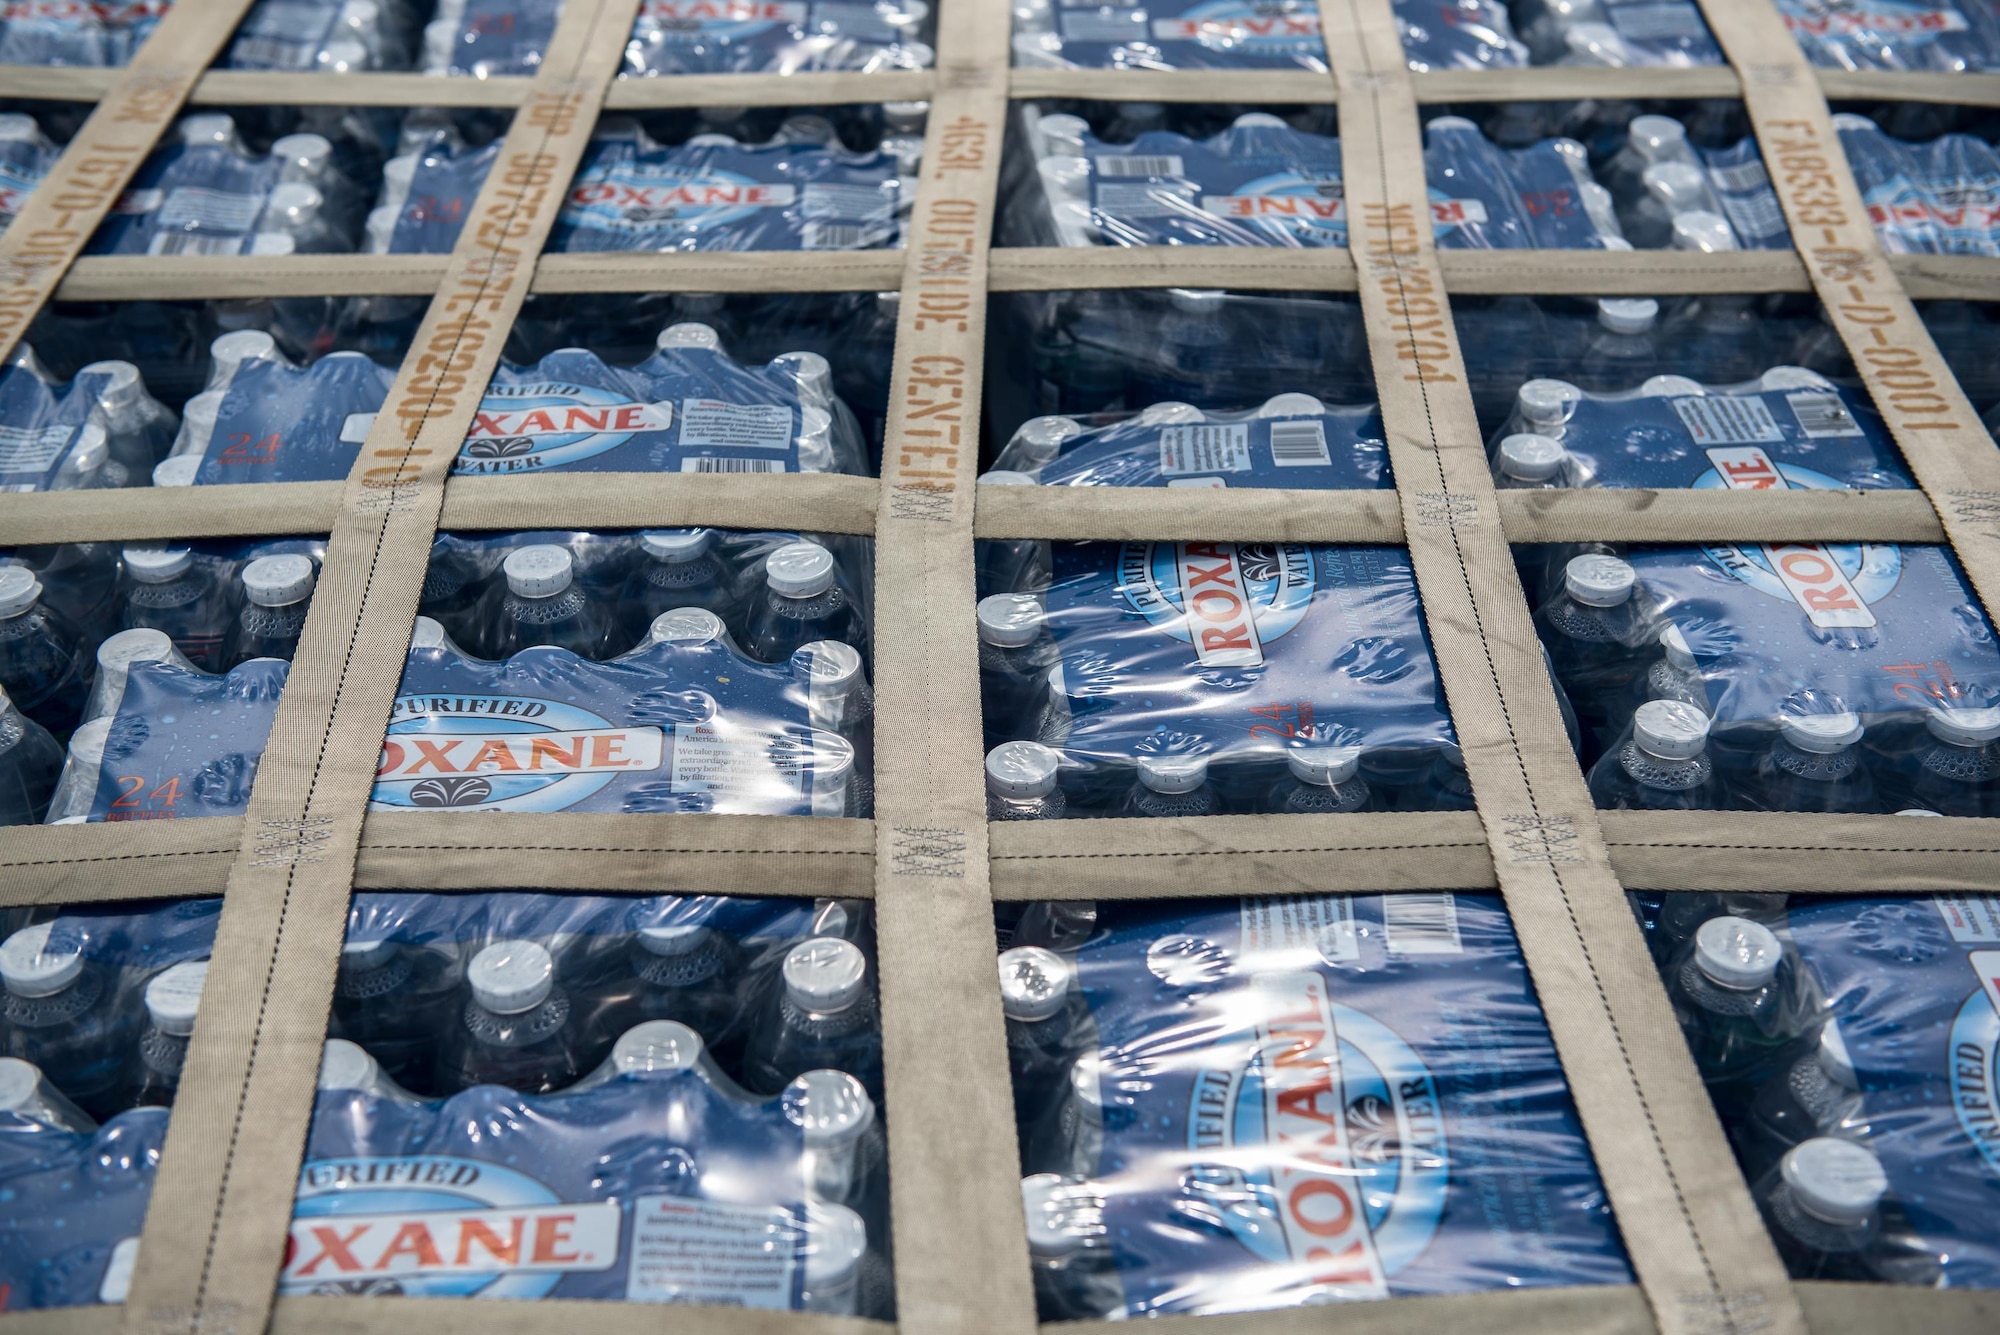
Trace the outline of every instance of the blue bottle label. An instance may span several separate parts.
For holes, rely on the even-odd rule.
[[[1379,410],[1371,406],[1336,409],[1314,416],[1150,425],[1136,418],[1067,438],[1058,457],[1040,470],[1043,485],[1267,487],[1314,489],[1378,489],[1391,487]]]

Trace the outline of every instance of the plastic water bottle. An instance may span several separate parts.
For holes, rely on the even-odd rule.
[[[193,667],[178,652],[165,632],[144,628],[117,633],[107,638],[98,646],[96,655],[97,671],[83,718],[87,720],[114,715],[122,700],[131,668],[137,663],[166,663],[191,671]]]
[[[630,978],[614,988],[629,995],[629,1009],[618,1007],[631,1023],[672,1019],[699,1032],[710,1049],[726,1049],[736,1037],[743,1015],[737,985],[741,959],[733,939],[715,928],[695,923],[646,926],[634,932],[625,952]]]
[[[125,465],[110,457],[106,430],[93,421],[78,429],[74,442],[61,460],[54,474],[46,479],[45,489],[51,491],[102,489],[118,489],[131,484],[132,474]]]
[[[1755,771],[1738,795],[1737,805],[1748,810],[1833,813],[1865,813],[1879,810],[1875,787],[1859,746],[1864,731],[1859,717],[1843,710],[1824,714],[1782,714],[1777,720],[1777,734],[1769,749],[1757,758]]]
[[[100,1123],[123,1107],[118,1099],[128,1057],[139,1035],[140,1015],[118,992],[116,972],[84,955],[81,941],[71,934],[55,935],[53,922],[41,922],[12,933],[0,946],[0,1019],[8,1056],[32,1064]]]
[[[864,954],[856,944],[840,938],[818,937],[799,943],[788,952],[780,969],[781,987],[777,1003],[752,1035],[744,1066],[748,1084],[760,1093],[775,1094],[807,1070],[838,1069],[857,1077],[878,1101],[882,1086],[882,1060],[879,1010]]]
[[[52,824],[83,823],[87,821],[97,798],[106,744],[113,721],[112,717],[98,717],[80,724],[70,737],[66,756],[60,763],[59,774],[47,803],[46,822]]]
[[[1911,743],[1894,754],[1889,772],[1883,775],[1884,786],[1893,789],[1887,795],[1897,807],[1919,807],[1950,816],[2000,816],[2000,708],[1927,708],[1924,731]]]
[[[330,1031],[336,1038],[364,1046],[395,1082],[426,1093],[433,1089],[435,1051],[441,1035],[449,1033],[457,1016],[455,989],[447,959],[437,952],[391,940],[349,941],[342,948],[332,1005]]]
[[[1788,898],[1783,894],[1681,892],[1667,895],[1654,923],[1649,945],[1657,961],[1664,964],[1690,944],[1702,924],[1716,917],[1729,916],[1770,925],[1783,923]]]
[[[574,1082],[581,1073],[568,992],[555,983],[553,960],[547,948],[532,940],[512,939],[488,944],[473,957],[465,974],[469,993],[449,1040],[443,1046],[437,1082],[439,1093],[450,1093],[481,1084],[498,1084],[529,1094],[546,1094]]]
[[[1514,433],[1502,438],[1493,459],[1493,475],[1498,489],[1563,489],[1573,485],[1575,462],[1562,441],[1538,434]]]
[[[225,672],[234,619],[230,596],[213,564],[196,560],[190,548],[179,546],[134,545],[123,548],[123,560],[130,583],[125,593],[121,621],[123,629],[153,628],[167,633],[182,656],[197,669],[214,673]]]
[[[1650,701],[1634,712],[1631,738],[1602,757],[1589,773],[1589,788],[1595,804],[1603,810],[1708,810],[1723,807],[1723,792],[1706,751],[1710,719],[1699,709],[1678,701]]]
[[[1863,1145],[1831,1137],[1818,1137],[1804,1141],[1787,1152],[1771,1179],[1762,1184],[1758,1195],[1773,1239],[1793,1278],[1819,1280],[1866,1280],[1874,1278],[1867,1261],[1879,1234],[1881,1209],[1888,1190],[1888,1177],[1878,1158]]]
[[[1658,637],[1654,621],[1635,598],[1637,572],[1626,562],[1614,556],[1590,553],[1571,558],[1563,568],[1561,589],[1542,604],[1535,614],[1547,652],[1581,722],[1602,747],[1616,731],[1612,710],[1628,696],[1632,682],[1643,663],[1638,647]]]
[[[873,1231],[885,1226],[886,1139],[874,1101],[858,1079],[844,1071],[823,1069],[805,1072],[783,1090],[782,1107],[787,1119],[802,1130],[805,1149],[804,1175],[811,1200],[848,1206],[862,1213]]]
[[[1027,594],[994,594],[980,600],[977,607],[982,713],[987,749],[1026,736],[1033,723],[1049,668],[1060,662],[1060,656],[1046,627],[1047,615],[1039,599]]]
[[[1699,1070],[1710,1084],[1723,1086],[1754,1075],[1810,1030],[1810,1019],[1793,1000],[1783,945],[1768,926],[1746,919],[1726,916],[1708,919],[1695,931],[1693,944],[1670,969],[1669,996]]]
[[[1698,662],[1677,625],[1669,623],[1656,637],[1663,656],[1650,664],[1638,685],[1639,698],[1632,703],[1634,708],[1651,700],[1668,700],[1686,703],[1706,714],[1711,713],[1705,685]]]
[[[1142,754],[1136,758],[1136,779],[1124,798],[1121,814],[1134,817],[1177,817],[1218,815],[1222,810],[1222,802],[1214,787],[1208,780],[1208,761],[1206,755],[1182,754]]]
[[[171,1106],[178,1089],[210,961],[204,960],[179,962],[156,975],[145,987],[144,999],[147,1021],[139,1040],[129,1103],[133,1106]]]
[[[19,708],[53,731],[68,731],[82,716],[90,681],[89,660],[70,625],[42,603],[43,585],[26,566],[0,566],[0,686]]]
[[[1089,1320],[1109,1316],[1123,1304],[1104,1214],[1104,1198],[1086,1182],[1050,1173],[1023,1178],[1022,1194],[1039,1314],[1048,1321]]]
[[[1360,811],[1369,806],[1373,795],[1367,782],[1358,775],[1363,750],[1356,746],[1310,744],[1288,747],[1285,753],[1287,775],[1273,788],[1268,799],[1268,810],[1298,814],[1336,814]]]
[[[356,1043],[338,1038],[330,1038],[325,1042],[316,1088],[322,1092],[354,1092],[396,1103],[413,1104],[421,1101],[416,1095],[405,1089],[385,1073],[374,1056]]]
[[[1827,1019],[1814,1048],[1760,1086],[1749,1110],[1749,1147],[1760,1162],[1752,1166],[1754,1172],[1801,1143],[1814,1137],[1864,1129],[1857,1123],[1862,1111],[1859,1081],[1836,1020]]]
[[[46,729],[19,711],[4,690],[0,690],[0,825],[36,824],[48,817],[64,765],[63,749]]]
[[[241,575],[244,604],[238,615],[231,666],[253,658],[293,659],[307,616],[317,573],[310,558],[302,554],[284,554],[259,558],[245,566]]]
[[[1591,335],[1581,364],[1582,373],[1596,388],[1619,389],[1650,372],[1661,360],[1654,336],[1659,317],[1659,302],[1650,298],[1616,298],[1597,301],[1597,331]]]
[[[714,530],[694,528],[643,531],[638,535],[642,559],[626,585],[620,611],[628,626],[641,635],[664,613],[689,607],[704,609],[728,622],[732,615],[740,616],[729,591],[727,573],[714,554]]]
[[[1027,1129],[1043,1109],[1050,1107],[1088,1034],[1089,1014],[1077,982],[1075,966],[1061,954],[1041,946],[1021,945],[1005,951],[997,958],[1017,1128]]]
[[[547,543],[515,549],[501,563],[507,591],[499,607],[491,653],[484,656],[503,660],[524,649],[540,645],[561,647],[589,660],[605,655],[610,624],[603,608],[574,580],[574,558],[567,548]]]
[[[1067,815],[1067,798],[1058,784],[1062,758],[1057,750],[1033,741],[1011,741],[995,747],[986,754],[985,766],[988,818],[992,820],[1025,820],[1058,819]]]
[[[137,366],[124,360],[92,362],[79,370],[78,379],[102,377],[97,390],[97,417],[105,430],[111,458],[124,466],[131,478],[145,478],[165,454],[174,437],[178,418],[151,395]]]
[[[769,663],[785,662],[804,644],[817,640],[836,640],[859,646],[864,638],[853,603],[838,583],[833,553],[816,543],[801,540],[774,550],[765,562],[765,588],[750,610],[745,633],[745,650],[752,658]]]
[[[38,1123],[49,1128],[87,1136],[96,1130],[96,1123],[49,1081],[34,1063],[11,1057],[0,1057],[0,1114]]]
[[[210,343],[210,371],[203,394],[225,391],[245,363],[260,361],[289,362],[279,351],[272,335],[263,329],[252,328],[230,331],[219,336]],[[210,399],[208,415],[211,427],[215,416],[214,405],[219,405],[220,399]],[[189,411],[202,395],[198,395],[187,404]],[[205,449],[208,438],[204,436],[199,446]],[[183,414],[184,437],[187,414]],[[181,452],[177,442],[176,453]]]

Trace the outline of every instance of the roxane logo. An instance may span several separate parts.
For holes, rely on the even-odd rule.
[[[1239,546],[1231,543],[1199,542],[1178,544],[1132,543],[1121,548],[1118,593],[1154,626],[1192,645],[1201,665],[1213,667],[1253,667],[1265,662],[1264,647],[1296,627],[1306,614],[1315,586],[1313,558],[1309,547],[1293,544]]]
[[[1719,544],[1703,549],[1710,560],[1739,580],[1771,596],[1790,599],[1799,606],[1813,626],[1820,629],[1865,629],[1878,624],[1869,604],[1891,593],[1901,574],[1901,549],[1891,544],[1839,545],[1792,543],[1743,547]],[[1775,461],[1755,446],[1715,447],[1705,451],[1713,467],[1692,484],[1698,489],[1842,488],[1841,482],[1817,471]]]
[[[749,219],[765,208],[791,208],[797,199],[795,186],[760,182],[744,175],[707,166],[675,164],[651,168],[632,163],[602,179],[580,182],[572,188],[566,206],[583,210],[603,226],[640,228],[671,222],[696,231]]]
[[[1993,1172],[2000,1170],[2000,1073],[2000,951],[1974,951],[1967,958],[1983,989],[1966,998],[1952,1026],[1950,1070],[1953,1104],[1962,1129]]]
[[[1822,4],[1813,6],[1815,12],[1804,12],[1799,0],[1789,0],[1780,6],[1789,29],[1815,37],[1850,36],[1868,40],[1884,38],[1925,41],[1947,32],[1964,31],[1969,25],[1962,13],[1948,6],[1901,4],[1879,0],[1872,4],[1845,3],[1836,8]]]
[[[533,1298],[547,1294],[567,1272],[608,1270],[618,1261],[622,1208],[617,1202],[564,1203],[540,1181],[499,1165],[442,1156],[310,1160],[303,1166],[280,1281],[284,1293],[344,1293]]]
[[[524,472],[570,464],[608,452],[642,434],[668,431],[674,422],[672,401],[637,403],[616,391],[564,382],[539,382],[530,384],[489,386],[452,469],[457,474],[479,474]]]
[[[1321,54],[1324,49],[1316,6],[1292,0],[1206,0],[1178,16],[1152,20],[1152,34],[1157,41],[1193,41],[1207,48],[1276,56]]]
[[[1412,1048],[1373,1017],[1329,1000],[1323,975],[1303,971],[1259,973],[1254,979],[1256,1029],[1244,1066],[1202,1072],[1189,1113],[1190,1150],[1216,1157],[1193,1176],[1209,1184],[1222,1175],[1258,1208],[1224,1212],[1225,1224],[1260,1262],[1293,1265],[1321,1300],[1387,1298],[1389,1278],[1423,1255],[1438,1229],[1448,1188],[1450,1160],[1435,1079]],[[1246,1171],[1225,1164],[1264,1165]]]
[[[560,811],[596,793],[620,774],[661,769],[664,758],[664,733],[655,726],[614,727],[607,720],[576,706],[554,701],[513,697],[440,694],[398,697],[384,742],[370,804],[377,809],[450,808],[521,811]]]
[[[639,11],[640,29],[653,31],[666,38],[683,40],[716,39],[740,40],[761,34],[781,25],[800,29],[807,21],[807,5],[786,0],[645,0]]]

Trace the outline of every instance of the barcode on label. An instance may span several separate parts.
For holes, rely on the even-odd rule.
[[[1787,395],[1786,400],[1806,437],[1813,438],[1860,437],[1865,433],[1848,411],[1837,393],[1806,391]]]
[[[1719,165],[1711,162],[1707,169],[1715,188],[1725,192],[1746,192],[1760,189],[1769,185],[1768,173],[1760,159],[1754,158],[1746,162],[1732,165]]]
[[[1390,954],[1457,954],[1463,951],[1456,915],[1455,897],[1449,892],[1432,893],[1389,894],[1383,897],[1385,943]]]
[[[1060,17],[1061,36],[1066,40],[1123,43],[1143,40],[1146,35],[1146,12],[1141,10],[1094,9],[1063,13]]]
[[[1094,189],[1094,203],[1098,209],[1115,217],[1132,218],[1200,215],[1200,207],[1189,188],[1175,184],[1157,183],[1098,183]]]
[[[1322,423],[1314,420],[1274,421],[1271,426],[1270,445],[1274,466],[1281,467],[1331,466],[1331,461]]]
[[[1775,193],[1765,190],[1747,194],[1721,194],[1719,198],[1732,225],[1743,239],[1748,240],[1787,235],[1787,225]]]
[[[238,37],[229,54],[236,68],[276,70],[298,70],[310,68],[317,53],[317,44],[269,36],[244,36]]]
[[[683,459],[680,471],[684,473],[732,474],[780,473],[785,471],[785,461],[777,459],[760,459],[700,457]]]
[[[1179,155],[1128,155],[1100,154],[1092,158],[1095,173],[1102,178],[1182,177],[1186,175],[1184,161]]]
[[[1629,40],[1677,39],[1702,36],[1706,30],[1694,3],[1628,3],[1611,5],[1607,11],[1612,25],[1619,35]]]
[[[240,252],[244,239],[241,235],[192,232],[166,232],[153,235],[149,243],[148,254],[159,256],[196,255],[234,255]]]
[[[177,187],[168,192],[160,210],[158,225],[163,228],[178,228],[190,226],[241,233],[248,231],[265,204],[262,194],[245,194],[194,187]]]
[[[871,248],[877,245],[889,235],[889,229],[882,226],[826,222],[808,219],[802,229],[801,247],[806,250],[849,250]]]

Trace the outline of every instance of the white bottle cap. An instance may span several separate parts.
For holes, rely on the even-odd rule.
[[[1984,744],[2000,738],[2000,708],[1965,708],[1947,709],[1934,707],[1927,710],[1927,728],[1934,737],[1953,745],[1970,747]]]
[[[420,615],[415,618],[411,642],[411,649],[439,649],[445,646],[449,637],[442,623],[430,617]]]
[[[101,765],[113,717],[103,716],[82,723],[73,731],[68,746],[69,761],[88,774],[94,774]],[[86,788],[94,791],[95,781],[87,779]]]
[[[1208,758],[1200,754],[1143,754],[1137,757],[1137,773],[1140,784],[1152,792],[1168,795],[1187,793],[1199,788],[1207,778]]]
[[[1879,125],[1869,116],[1856,113],[1843,112],[1834,114],[1832,118],[1833,124],[1837,131],[1861,131],[1873,133],[1880,133]]]
[[[985,761],[986,788],[991,795],[1011,800],[1032,800],[1047,796],[1056,788],[1061,762],[1061,755],[1050,747],[1028,741],[1012,741],[997,746],[988,752]]]
[[[134,664],[163,664],[174,658],[174,643],[163,630],[154,630],[148,626],[139,630],[122,630],[98,646],[98,671],[110,671],[122,679]]]
[[[1904,808],[1892,814],[1899,816],[1907,816],[1944,818],[1944,813],[1921,808]]]
[[[662,351],[679,348],[698,348],[717,350],[721,347],[721,340],[716,330],[707,324],[692,322],[683,322],[669,326],[661,331],[656,340],[656,347]]]
[[[1497,455],[1501,471],[1505,476],[1522,481],[1547,481],[1561,475],[1569,453],[1560,441],[1540,434],[1515,433],[1502,438]]]
[[[611,1054],[612,1067],[620,1074],[693,1069],[700,1063],[706,1045],[702,1036],[686,1024],[669,1020],[645,1021],[628,1029],[615,1041]]]
[[[795,351],[782,354],[772,360],[771,365],[789,374],[797,384],[802,402],[826,406],[834,401],[831,366],[825,357],[811,351]]]
[[[651,623],[648,634],[649,640],[656,643],[703,644],[716,642],[726,635],[726,626],[716,614],[703,608],[679,608],[660,614]]]
[[[1826,377],[1805,367],[1782,365],[1767,369],[1760,378],[1760,388],[1766,391],[1813,389],[1825,391],[1835,391],[1835,386]]]
[[[1846,749],[1861,739],[1864,730],[1860,719],[1853,712],[1842,711],[1828,714],[1810,715],[1783,714],[1779,718],[1779,729],[1783,738],[1799,750],[1817,754],[1834,754]]]
[[[245,594],[250,602],[259,606],[276,607],[294,604],[308,597],[316,583],[316,573],[311,558],[301,554],[283,554],[258,558],[244,567],[242,578]]]
[[[313,185],[303,182],[284,182],[272,188],[267,198],[265,214],[282,220],[287,230],[301,228],[311,223],[318,215],[324,202],[321,192]]]
[[[1021,1185],[1028,1243],[1031,1255],[1048,1260],[1058,1260],[1074,1256],[1089,1243],[1089,1233],[1094,1231],[1096,1210],[1085,1204],[1090,1198],[1057,1174],[1037,1174],[1023,1179]]]
[[[977,607],[977,626],[979,638],[987,644],[999,647],[1018,648],[1032,644],[1039,636],[1046,621],[1046,612],[1038,598],[1024,594],[995,594],[979,600]]]
[[[1693,705],[1679,700],[1652,700],[1640,705],[1633,714],[1634,740],[1640,749],[1655,757],[1668,760],[1692,759],[1704,751],[1710,724],[1709,717]]]
[[[199,457],[207,445],[216,425],[226,394],[221,390],[207,390],[190,397],[183,408],[183,421],[177,444],[184,440],[188,443],[188,452]],[[230,371],[234,371],[237,364],[230,364]],[[238,336],[232,333],[223,337],[229,338]],[[239,331],[245,333],[255,333],[261,331]]]
[[[568,549],[551,543],[520,548],[510,553],[503,562],[503,570],[509,591],[520,597],[549,597],[560,593],[570,587],[574,564],[572,555]]]
[[[1739,248],[1727,220],[1712,212],[1704,210],[1691,210],[1673,216],[1673,249],[1709,252],[1733,251]]]
[[[379,1064],[363,1047],[350,1041],[336,1038],[326,1040],[317,1082],[318,1089],[324,1091],[370,1091],[375,1085],[379,1075]]]
[[[116,413],[133,405],[144,391],[143,382],[138,368],[130,362],[121,360],[107,360],[88,364],[79,370],[78,375],[98,375],[106,377],[106,383],[98,389],[99,400],[109,410]]]
[[[1072,418],[1061,416],[1043,416],[1030,419],[1016,430],[1009,444],[1017,451],[1025,455],[1037,465],[1044,464],[1056,458],[1064,441],[1083,432],[1085,428]]]
[[[1666,661],[1674,668],[1684,671],[1698,670],[1698,662],[1679,627],[1670,623],[1658,636],[1658,641],[1663,650]]]
[[[38,124],[31,115],[20,113],[0,113],[0,141],[10,142],[33,141],[41,137]]]
[[[1025,473],[1009,470],[993,470],[980,475],[976,480],[977,484],[984,485],[1033,486],[1039,485],[1038,479]]]
[[[1170,303],[1176,310],[1193,314],[1213,314],[1224,302],[1227,294],[1220,290],[1208,290],[1175,288],[1168,291]]]
[[[1523,383],[1517,391],[1517,408],[1524,421],[1537,426],[1560,426],[1566,422],[1583,396],[1582,390],[1569,382],[1548,378],[1536,378]]]
[[[183,143],[191,145],[225,145],[237,136],[233,118],[226,114],[218,113],[186,115],[177,123],[176,130]]]
[[[1163,401],[1149,405],[1138,414],[1138,422],[1147,425],[1200,424],[1208,420],[1201,410],[1189,404],[1173,401]]]
[[[68,458],[63,465],[63,472],[89,474],[101,467],[108,455],[108,438],[105,428],[96,422],[88,422],[81,427]]]
[[[1708,919],[1696,931],[1694,960],[1700,972],[1722,987],[1746,991],[1763,987],[1774,978],[1782,957],[1782,948],[1776,935],[1763,924],[1744,918],[1721,916]]]
[[[398,950],[398,944],[393,940],[385,938],[373,940],[347,940],[342,947],[340,966],[343,970],[350,969],[364,971],[380,968],[391,962]]]
[[[1267,113],[1253,112],[1240,115],[1232,122],[1232,128],[1267,128],[1290,129],[1289,124],[1280,117]]]
[[[1822,1027],[1816,1054],[1818,1066],[1829,1079],[1849,1090],[1859,1090],[1859,1081],[1837,1020],[1829,1017]]]
[[[192,553],[190,548],[158,545],[131,545],[123,548],[122,555],[128,573],[139,583],[156,584],[169,582],[185,573],[192,565]]]
[[[273,157],[284,159],[292,166],[315,174],[324,169],[332,153],[332,144],[325,136],[311,132],[301,132],[283,136],[273,141],[271,151]],[[361,0],[350,0],[350,7]]]
[[[49,944],[53,921],[31,925],[12,934],[0,946],[0,981],[9,993],[26,999],[50,996],[71,985],[81,974],[84,962],[80,943],[71,938],[52,949]]]
[[[1642,174],[1642,182],[1649,191],[1669,205],[1697,203],[1706,189],[1707,176],[1700,167],[1692,163],[1676,160],[1654,163],[1645,168]]]
[[[171,457],[155,466],[152,472],[152,484],[157,487],[193,486],[203,461],[200,454],[185,454]]]
[[[154,977],[145,987],[144,1000],[151,1022],[159,1031],[170,1036],[185,1037],[192,1033],[210,961],[203,959],[177,963]]]
[[[553,960],[548,950],[535,941],[516,939],[497,942],[480,949],[467,968],[467,979],[477,1004],[487,1011],[499,1014],[516,1014],[532,1010],[546,1000],[553,987]]]
[[[1587,553],[1571,559],[1564,568],[1564,590],[1573,601],[1586,606],[1605,608],[1619,606],[1631,599],[1636,583],[1636,572],[1630,564],[1620,558],[1600,553]]]
[[[42,586],[32,570],[24,566],[0,566],[0,619],[9,619],[23,614],[33,607],[42,594]]]
[[[37,1100],[43,1079],[40,1069],[32,1063],[18,1058],[0,1057],[0,1112],[20,1112],[31,1109]]]
[[[818,937],[795,945],[784,958],[782,974],[787,997],[797,1007],[815,1013],[838,1012],[855,1003],[864,993],[866,962],[863,953],[854,943],[836,937]]]
[[[1074,152],[1080,152],[1084,138],[1091,133],[1089,125],[1085,118],[1065,113],[1052,113],[1041,116],[1036,122],[1036,127],[1043,138],[1050,141],[1059,148]]]
[[[1021,946],[1004,951],[998,959],[1003,1012],[1007,1019],[1030,1022],[1047,1019],[1063,1010],[1071,987],[1073,972],[1070,963],[1054,951],[1038,946]]]
[[[1682,122],[1670,116],[1651,114],[1634,117],[1628,124],[1628,140],[1649,158],[1657,157],[1659,148],[1685,140],[1685,128]]]
[[[1313,395],[1296,392],[1286,392],[1271,397],[1258,409],[1256,415],[1261,418],[1279,418],[1321,416],[1327,411],[1324,403]]]
[[[1649,331],[1655,327],[1659,312],[1659,302],[1650,298],[1608,298],[1599,300],[1597,318],[1600,326],[1611,332],[1623,335],[1635,335]]]
[[[812,598],[831,588],[835,581],[835,564],[831,552],[817,543],[800,541],[780,547],[771,553],[766,563],[766,582],[771,591],[786,598]]]
[[[1432,118],[1425,123],[1425,130],[1433,132],[1468,132],[1481,135],[1478,125],[1470,119],[1454,115],[1445,115]]]
[[[803,667],[813,687],[836,697],[843,697],[863,681],[863,665],[860,653],[852,646],[840,641],[821,640],[807,643],[795,652],[793,660],[795,671]]]
[[[635,935],[641,948],[650,954],[662,957],[676,957],[690,954],[699,949],[714,936],[712,929],[699,924],[664,924],[641,928]]]
[[[1291,775],[1303,783],[1325,786],[1332,786],[1354,778],[1362,755],[1362,748],[1357,746],[1322,745],[1290,747],[1286,752],[1286,764]]]
[[[641,550],[651,558],[665,562],[682,562],[692,560],[708,552],[713,546],[714,535],[712,530],[705,528],[684,528],[642,531],[639,536]]]
[[[1706,396],[1706,387],[1691,378],[1678,375],[1664,374],[1650,377],[1641,383],[1637,393],[1644,397],[1671,397]]]
[[[802,1129],[807,1147],[815,1149],[845,1146],[857,1140],[874,1122],[877,1115],[872,1098],[857,1077],[839,1070],[824,1069],[805,1072],[785,1089],[781,1106],[788,1120]]]
[[[867,1249],[866,1227],[860,1215],[850,1208],[835,1203],[814,1201],[807,1204],[807,1252],[805,1260],[805,1283],[808,1290],[819,1290],[841,1284],[854,1274]]]
[[[1809,1216],[1835,1226],[1853,1228],[1865,1224],[1881,1202],[1888,1189],[1888,1178],[1878,1158],[1869,1149],[1850,1141],[1829,1137],[1816,1137],[1797,1144],[1782,1159],[1781,1176],[1797,1205]]]
[[[278,356],[274,339],[267,331],[252,328],[236,330],[219,336],[210,343],[210,354],[218,368],[227,367],[232,371],[244,361],[261,358],[274,360]]]

